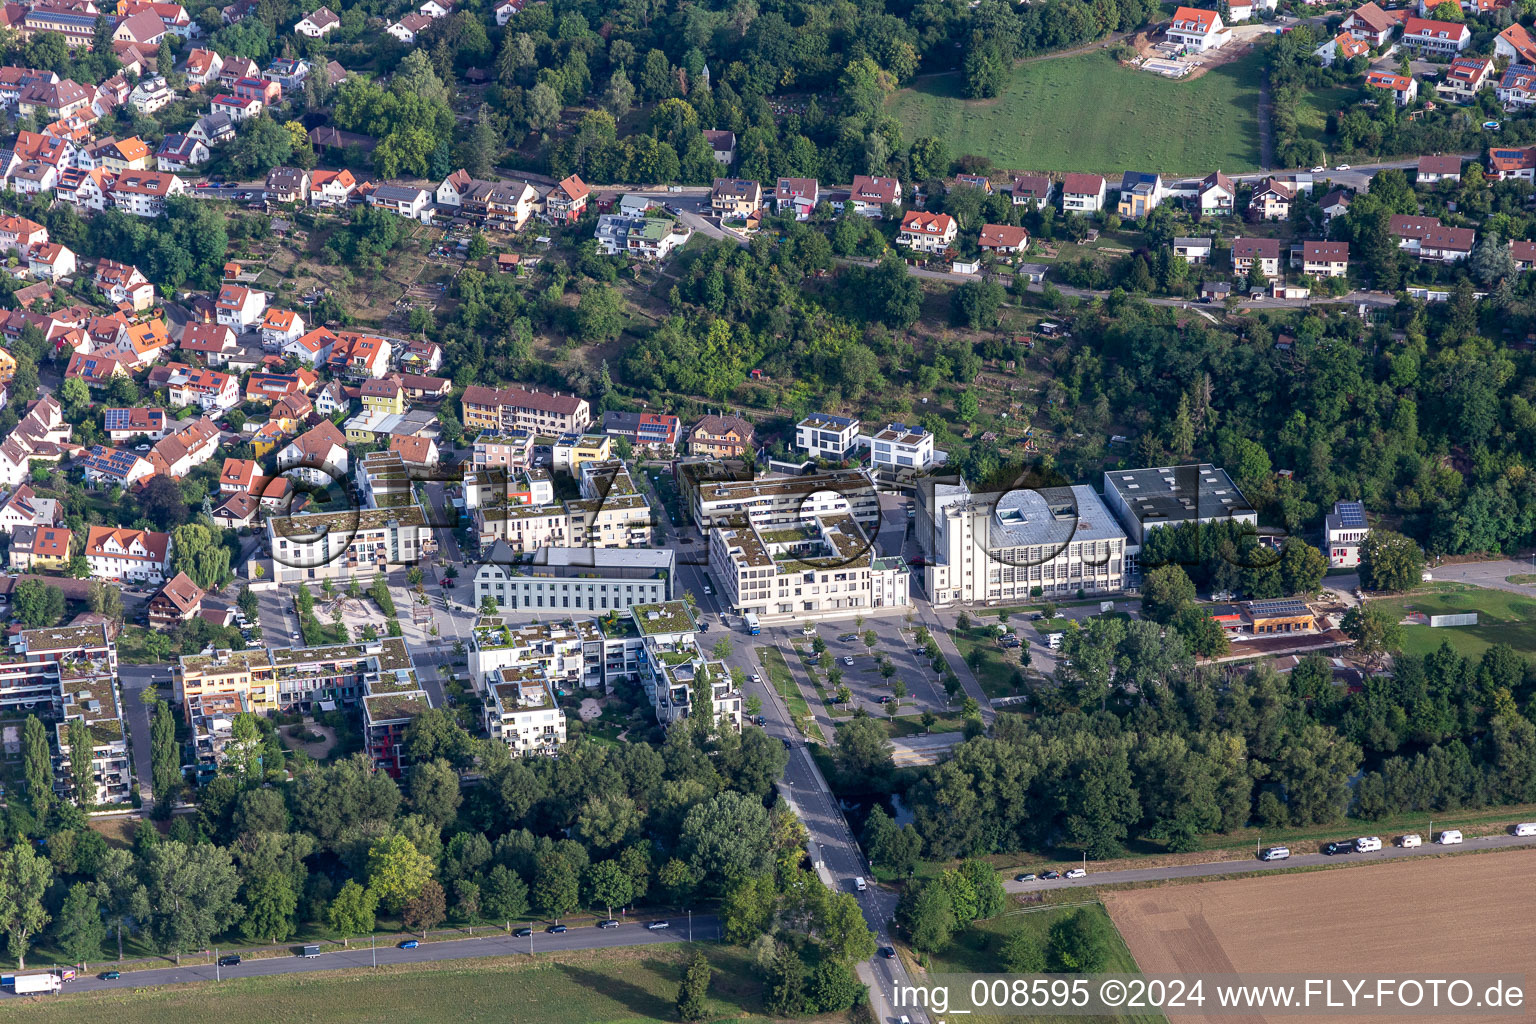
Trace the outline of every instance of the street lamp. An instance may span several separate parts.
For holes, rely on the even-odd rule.
[[[693,942],[691,924],[691,908],[687,909],[688,921],[688,940],[691,944],[692,940]]]

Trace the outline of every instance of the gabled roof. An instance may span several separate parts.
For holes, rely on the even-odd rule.
[[[1278,259],[1280,255],[1280,240],[1272,238],[1238,237],[1233,240],[1232,247],[1233,258],[1245,258]]]
[[[1217,12],[1212,10],[1205,10],[1181,6],[1177,8],[1173,16],[1170,28],[1178,30],[1208,33],[1213,30],[1217,17]]]
[[[1231,179],[1219,170],[1205,177],[1200,184],[1200,190],[1202,194],[1213,189],[1220,188],[1235,195],[1235,187]]]
[[[233,333],[229,327],[217,324],[189,323],[184,329],[179,345],[184,351],[204,353],[221,353],[235,347]]]
[[[1105,186],[1105,180],[1102,175],[1086,173],[1066,173],[1062,179],[1063,194],[1078,195],[1097,195]]]
[[[171,580],[167,581],[151,599],[169,601],[180,615],[185,616],[196,614],[205,592],[183,572],[179,572]]]
[[[1499,33],[1498,39],[1502,40],[1515,50],[1519,59],[1528,64],[1536,64],[1536,39],[1532,38],[1526,28],[1518,23],[1514,23]]]
[[[1405,20],[1404,37],[1462,39],[1471,34],[1466,24],[1445,22],[1408,16]]]
[[[1507,68],[1499,84],[1499,88],[1504,90],[1525,91],[1536,91],[1536,67],[1522,64],[1511,64]]]
[[[955,221],[947,214],[918,211],[908,211],[903,216],[901,227],[903,233],[914,233],[928,235],[946,235],[955,229]]]
[[[995,246],[1009,248],[1015,248],[1027,243],[1029,238],[1028,231],[1020,225],[984,224],[980,232],[979,243],[980,247]]]
[[[1426,173],[1443,175],[1460,174],[1462,167],[1462,161],[1460,156],[1455,154],[1445,155],[1424,155],[1419,157],[1417,168],[1418,172],[1422,174]]]
[[[558,198],[562,197],[573,203],[587,197],[590,193],[590,188],[578,175],[572,174],[558,183],[552,192]]]
[[[346,449],[346,439],[331,420],[322,420],[319,424],[295,438],[291,445],[297,449],[302,456],[322,461],[328,458],[335,447]]]
[[[1414,81],[1411,77],[1380,71],[1371,71],[1366,74],[1365,78],[1366,84],[1378,88],[1399,92],[1406,92],[1413,86]]]
[[[88,533],[85,551],[88,556],[93,555],[141,560],[155,564],[163,564],[170,544],[170,534],[106,526],[90,526]],[[126,553],[135,542],[143,546],[145,554],[139,555]],[[124,551],[107,553],[107,544],[116,543]]]
[[[1373,32],[1378,34],[1389,30],[1395,21],[1377,3],[1368,2],[1352,12],[1351,17],[1359,21]]]
[[[1345,59],[1351,59],[1369,52],[1370,46],[1367,42],[1355,38],[1347,32],[1341,32],[1333,41],[1339,56]]]
[[[1331,262],[1348,261],[1349,255],[1349,244],[1345,242],[1307,240],[1302,243],[1303,259],[1308,261]]]

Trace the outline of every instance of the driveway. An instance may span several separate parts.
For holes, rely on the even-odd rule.
[[[1435,581],[1458,582],[1530,596],[1536,598],[1536,586],[1529,583],[1510,583],[1508,577],[1526,576],[1536,578],[1536,558],[1524,561],[1505,559],[1481,562],[1449,563],[1434,566],[1429,569]]]

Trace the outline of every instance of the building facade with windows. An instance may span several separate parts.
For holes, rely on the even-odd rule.
[[[924,583],[934,605],[1016,602],[1038,597],[1059,599],[1077,594],[1105,594],[1124,590],[1127,572],[1127,537],[1114,517],[1092,488],[1082,485],[974,494],[964,482],[946,483],[931,481],[919,489],[917,520],[919,543],[927,559]]]

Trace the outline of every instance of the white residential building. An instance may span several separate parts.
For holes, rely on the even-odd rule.
[[[1330,568],[1352,568],[1359,566],[1361,548],[1369,530],[1364,504],[1357,501],[1337,501],[1332,512],[1325,517],[1324,547],[1328,555]]]
[[[801,420],[796,426],[796,447],[814,458],[841,461],[859,448],[860,421],[855,417],[846,417],[820,413],[815,413]]]

